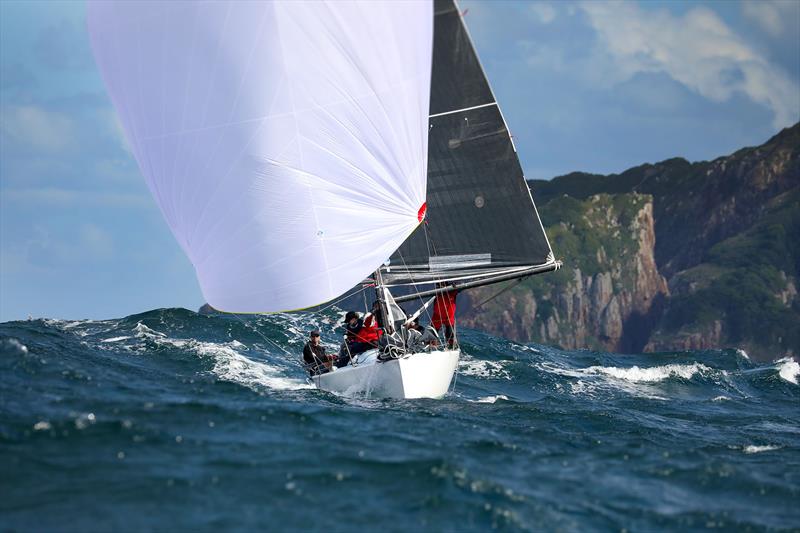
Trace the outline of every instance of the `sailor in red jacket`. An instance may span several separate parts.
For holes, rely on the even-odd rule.
[[[436,295],[433,306],[433,312],[431,320],[431,325],[437,332],[444,326],[444,335],[447,340],[448,347],[452,348],[455,343],[455,336],[454,332],[457,290],[449,290],[451,291],[442,292]]]
[[[378,342],[381,332],[377,326],[375,318],[373,314],[368,314],[363,320],[359,317],[358,313],[354,311],[349,311],[345,317],[346,339],[342,346],[336,366],[339,367],[345,366],[349,363],[351,358],[356,355],[378,346]]]

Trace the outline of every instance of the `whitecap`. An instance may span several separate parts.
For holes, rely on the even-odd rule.
[[[661,366],[641,368],[637,366],[626,368],[596,366],[587,368],[587,372],[604,374],[619,379],[636,383],[648,383],[659,382],[667,379],[674,378],[690,379],[697,374],[707,372],[711,370],[709,367],[696,362],[690,365],[686,364],[670,364]]]
[[[42,320],[47,326],[64,331],[67,331],[79,337],[85,337],[90,333],[84,329],[75,329],[80,326],[84,327],[95,323],[95,321],[89,320],[64,320],[48,318],[43,318]]]
[[[38,422],[32,427],[36,431],[44,431],[49,430],[53,427],[52,426],[48,421],[43,420]]]
[[[164,338],[167,336],[165,334],[151,329],[145,325],[140,322],[138,322],[134,329],[136,338],[150,338],[159,337]]]
[[[473,377],[493,379],[503,379],[510,380],[511,378],[507,370],[504,370],[502,362],[497,362],[482,360],[477,360],[462,356],[458,365],[458,370],[459,374]]]
[[[780,364],[776,367],[779,369],[779,376],[786,381],[798,385],[798,377],[800,374],[800,364],[791,357],[787,357],[776,361]]]
[[[283,376],[280,368],[266,363],[252,360],[238,353],[237,350],[247,350],[247,346],[236,339],[227,343],[204,342],[191,339],[173,339],[140,323],[136,325],[137,337],[144,337],[161,345],[168,345],[176,348],[192,350],[200,356],[212,358],[214,365],[211,372],[222,380],[237,383],[251,388],[264,387],[277,390],[295,390],[313,388],[307,381]]]
[[[214,358],[214,365],[212,372],[220,379],[237,383],[250,387],[263,386],[277,390],[294,390],[315,388],[304,380],[285,377],[280,375],[281,369],[266,363],[255,361],[241,355],[229,346],[219,345],[212,343],[198,343],[196,350],[202,355],[208,355]]]
[[[712,369],[702,364],[696,362],[691,364],[671,364],[653,367],[642,367],[636,366],[624,368],[618,367],[593,366],[580,369],[568,369],[545,363],[537,366],[548,372],[570,377],[585,377],[593,375],[606,376],[633,383],[651,383],[660,382],[672,378],[690,379],[698,373],[702,374],[710,372]]]
[[[773,445],[747,445],[742,448],[745,454],[749,454],[762,453],[760,452],[773,451],[782,448],[781,446]]]
[[[745,359],[749,361],[750,359],[749,355],[747,354],[745,350],[736,348],[738,349],[734,350],[736,351],[736,354]]]
[[[651,367],[608,367],[599,365],[583,368],[567,368],[559,366],[551,362],[537,363],[533,366],[550,373],[578,379],[570,385],[571,394],[594,396],[596,392],[613,388],[640,397],[658,400],[668,400],[657,394],[658,390],[650,385],[672,378],[690,379],[699,373],[703,374],[714,371],[701,363],[683,364],[673,364]]]
[[[722,395],[721,395],[713,398],[712,401],[714,402],[729,401],[730,399],[729,397]]]
[[[118,336],[120,337],[115,337],[101,340],[102,343],[110,343],[117,342],[129,339],[132,337],[128,336]]]
[[[488,403],[493,404],[497,402],[495,401],[502,400],[508,400],[508,396],[502,395],[496,395],[483,397],[476,400],[469,400],[478,403]]]

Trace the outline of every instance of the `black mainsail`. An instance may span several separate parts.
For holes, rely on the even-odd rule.
[[[388,265],[383,268],[383,280],[390,285],[418,284],[453,281],[464,287],[515,278],[555,269],[560,264],[555,261],[522,171],[513,141],[454,0],[435,0],[434,39],[429,130],[427,205],[426,220],[392,256]]]

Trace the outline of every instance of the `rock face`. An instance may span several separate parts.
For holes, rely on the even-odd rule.
[[[620,351],[704,349],[722,347],[742,347],[756,358],[767,359],[800,353],[800,223],[800,123],[779,133],[762,146],[743,149],[710,162],[691,163],[679,158],[629,169],[622,174],[605,176],[575,173],[548,181],[530,182],[556,256],[564,260],[565,268],[556,273],[537,276],[518,284],[482,306],[498,289],[493,287],[472,290],[460,296],[460,323],[514,339],[556,344],[570,348],[597,348]]]
[[[593,347],[606,350],[641,350],[653,323],[652,317],[668,294],[667,281],[659,274],[654,257],[655,238],[652,199],[648,195],[630,194],[613,198],[608,195],[597,195],[571,206],[570,213],[579,207],[578,215],[560,224],[560,231],[567,233],[588,233],[611,241],[614,254],[610,256],[603,244],[596,249],[588,261],[580,260],[550,277],[543,276],[525,281],[513,291],[484,305],[479,304],[498,290],[493,287],[474,289],[461,296],[460,324],[487,329],[510,338],[556,344],[569,348]]]

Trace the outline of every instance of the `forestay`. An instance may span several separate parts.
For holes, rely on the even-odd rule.
[[[303,308],[337,297],[380,266],[417,226],[426,191],[429,98],[432,45],[432,7],[430,1],[350,1],[308,2],[89,2],[88,21],[93,50],[134,156],[173,234],[194,265],[204,296],[214,308],[234,312],[263,312]]]
[[[452,0],[436,0],[435,5],[434,52],[430,112],[428,166],[427,223],[420,227],[391,258],[391,263],[385,270],[384,279],[395,284],[446,279],[466,279],[525,269],[532,266],[554,263],[551,250],[531,197],[510,135],[457,8]]]

